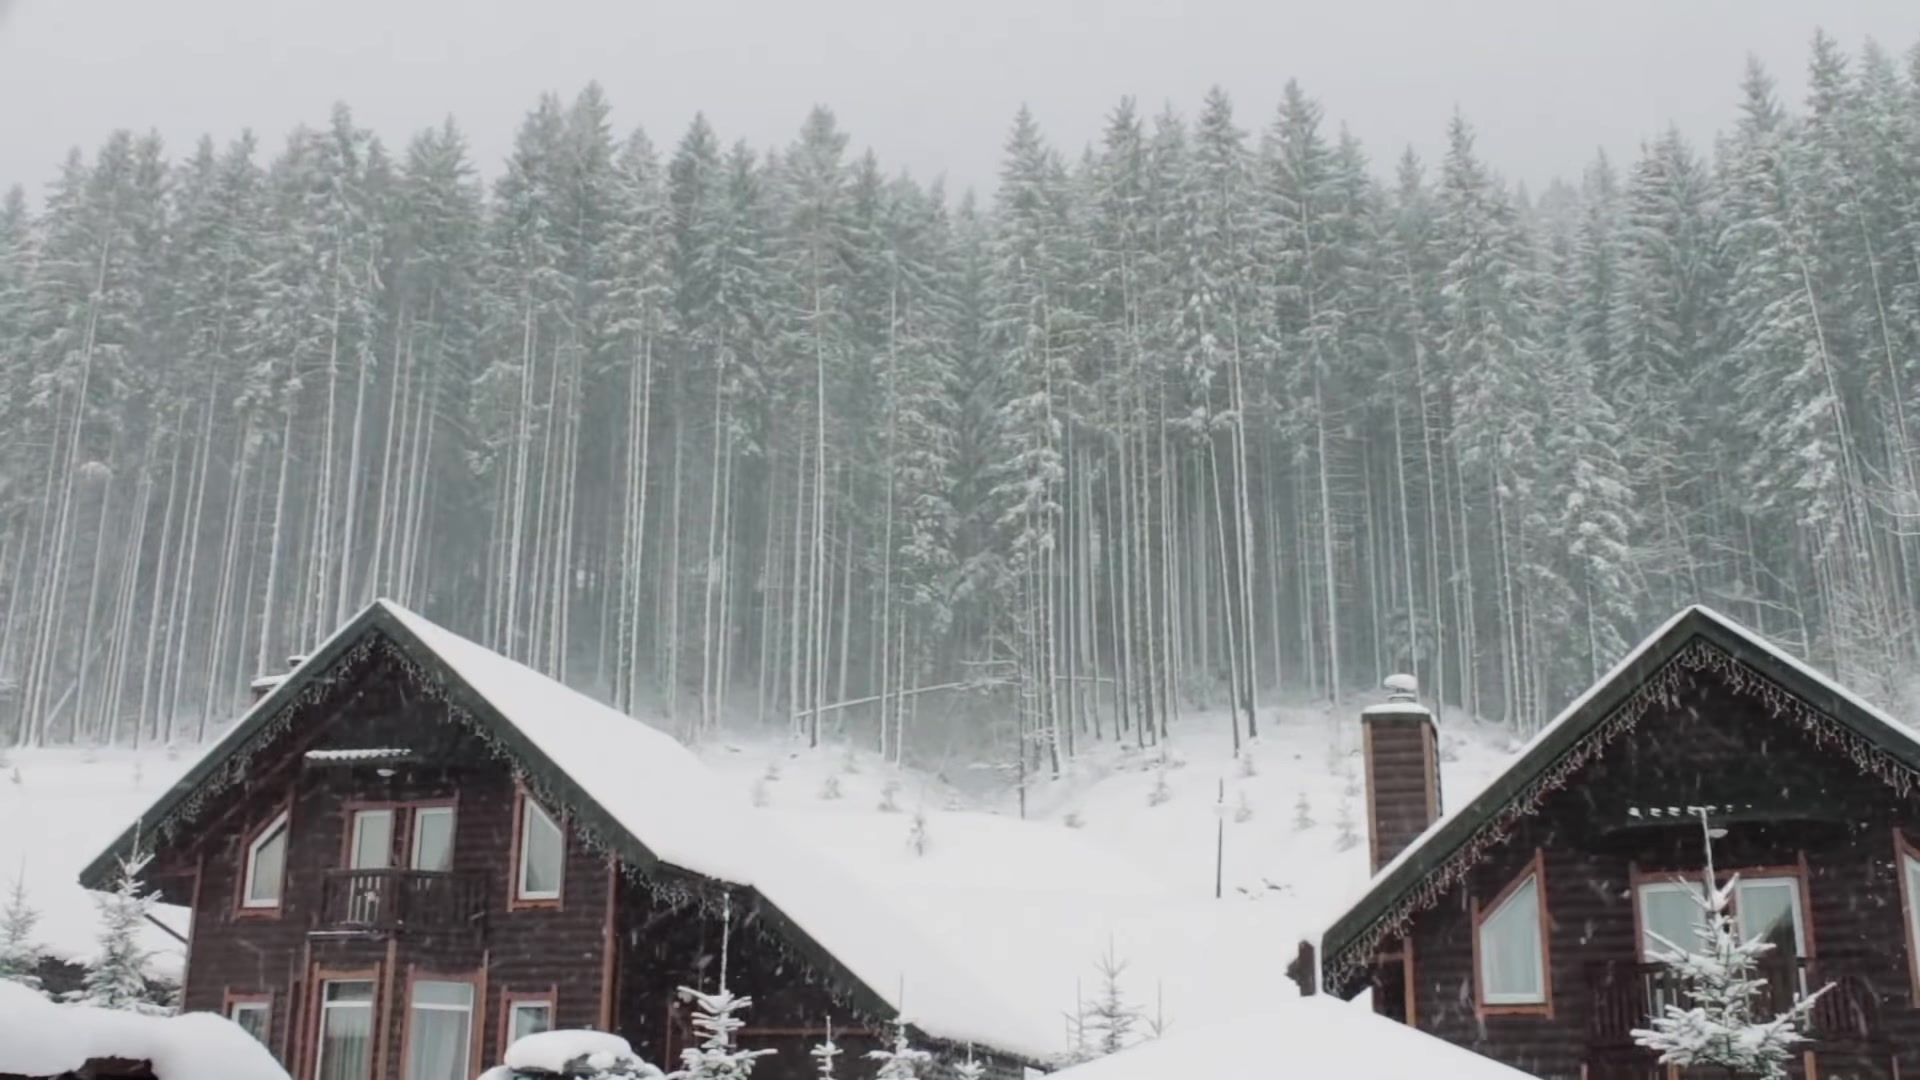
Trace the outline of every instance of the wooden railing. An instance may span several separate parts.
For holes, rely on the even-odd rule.
[[[483,876],[473,874],[385,868],[328,871],[324,874],[316,929],[324,931],[442,931],[478,929],[485,910]]]
[[[1869,982],[1859,976],[1828,968],[1817,959],[1799,958],[1763,963],[1758,974],[1766,983],[1755,1010],[1763,1016],[1786,1011],[1799,996],[1833,984],[1816,1002],[1806,1031],[1816,1043],[1851,1043],[1871,1040],[1880,1033],[1879,999]],[[1601,962],[1587,965],[1589,991],[1588,1044],[1595,1047],[1632,1047],[1632,1030],[1647,1027],[1651,1017],[1660,1014],[1668,1004],[1687,1006],[1682,982],[1670,966],[1659,963]]]

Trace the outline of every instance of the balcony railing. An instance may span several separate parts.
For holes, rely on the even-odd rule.
[[[475,874],[384,868],[327,871],[323,877],[321,899],[315,930],[326,932],[368,932],[477,930],[485,913],[484,878]]]
[[[1763,962],[1757,974],[1766,984],[1755,1007],[1759,1015],[1771,1015],[1789,1009],[1798,996],[1834,984],[1815,1004],[1806,1032],[1815,1043],[1845,1044],[1871,1040],[1880,1034],[1879,999],[1869,982],[1859,976],[1832,969],[1812,957]],[[1601,1048],[1632,1047],[1632,1030],[1647,1027],[1651,1017],[1664,1011],[1666,1004],[1687,1006],[1683,983],[1671,967],[1660,963],[1602,962],[1589,965],[1588,1045]]]

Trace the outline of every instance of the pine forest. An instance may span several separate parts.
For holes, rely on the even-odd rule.
[[[381,595],[687,737],[742,724],[905,755],[959,746],[1021,769],[1054,771],[1093,739],[1152,744],[1181,713],[1209,710],[1251,740],[1276,699],[1340,701],[1404,670],[1447,706],[1530,732],[1680,606],[1702,601],[1756,627],[1881,702],[1912,693],[1920,646],[1920,55],[1815,38],[1804,101],[1784,101],[1763,69],[1727,72],[1739,120],[1707,147],[1655,129],[1632,160],[1595,159],[1577,182],[1524,191],[1477,151],[1470,118],[1455,116],[1438,161],[1361,143],[1300,86],[1251,109],[1216,90],[1187,113],[1120,100],[1091,146],[1057,146],[1025,110],[1011,119],[996,188],[978,197],[895,172],[816,107],[784,147],[734,145],[700,117],[669,140],[615,130],[598,87],[535,102],[505,163],[473,162],[453,120],[384,146],[345,107],[277,142],[229,133],[181,148],[129,131],[70,157],[43,193],[14,189],[0,205],[0,745],[205,739],[247,706],[249,679],[280,670]]]

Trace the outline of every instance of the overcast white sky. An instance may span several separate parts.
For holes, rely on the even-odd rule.
[[[953,186],[991,187],[1008,121],[1025,100],[1055,143],[1077,154],[1121,95],[1135,94],[1151,112],[1169,99],[1190,115],[1209,84],[1228,88],[1244,129],[1265,126],[1287,78],[1296,77],[1384,163],[1409,143],[1432,159],[1456,104],[1479,129],[1482,151],[1504,172],[1537,188],[1555,176],[1575,177],[1598,146],[1621,158],[1670,122],[1702,142],[1732,120],[1744,54],[1758,54],[1797,100],[1809,36],[1819,24],[1852,49],[1869,36],[1902,53],[1920,40],[1920,0],[1030,0],[308,0],[0,0],[0,184],[42,185],[72,144],[92,149],[112,128],[157,129],[178,153],[205,131],[223,139],[251,126],[272,150],[295,122],[323,122],[332,101],[344,100],[391,144],[451,113],[467,133],[481,168],[493,174],[521,116],[543,89],[570,95],[591,78],[607,87],[619,130],[642,123],[658,143],[670,146],[696,111],[705,111],[723,136],[765,147],[787,143],[812,102],[831,104],[858,147],[873,146],[887,167],[949,177]]]

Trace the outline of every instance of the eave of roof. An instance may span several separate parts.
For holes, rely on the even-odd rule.
[[[1396,902],[1421,884],[1532,783],[1564,757],[1635,692],[1696,639],[1705,639],[1898,761],[1920,778],[1920,739],[1912,730],[1736,621],[1697,604],[1681,611],[1650,635],[1542,729],[1518,753],[1510,764],[1470,801],[1434,823],[1371,879],[1359,897],[1331,922],[1316,947],[1321,985],[1328,986],[1328,963],[1388,913]]]

